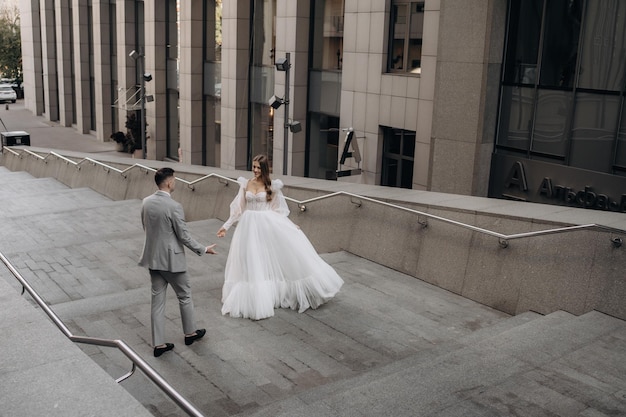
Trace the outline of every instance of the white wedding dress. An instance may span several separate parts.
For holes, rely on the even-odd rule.
[[[258,320],[273,316],[275,308],[290,308],[302,312],[310,308],[316,308],[336,295],[344,282],[334,269],[320,257],[304,233],[288,218],[289,210],[282,192],[283,183],[279,180],[272,180],[273,199],[267,203],[265,190],[256,194],[246,190],[248,179],[239,177],[240,190],[230,206],[230,219],[223,225],[227,229],[236,222],[238,223],[233,236],[225,269],[225,280],[222,292],[222,314]]]

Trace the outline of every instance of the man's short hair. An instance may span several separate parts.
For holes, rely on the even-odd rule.
[[[175,172],[172,168],[166,167],[165,167],[158,169],[155,173],[155,182],[157,186],[159,186],[166,180],[170,177],[174,176],[174,172]]]

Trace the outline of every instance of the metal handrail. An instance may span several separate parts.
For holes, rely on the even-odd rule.
[[[0,259],[19,282],[22,286],[23,290],[25,289],[59,329],[73,342],[108,347],[118,348],[133,364],[130,372],[115,380],[119,383],[123,381],[132,375],[137,367],[154,383],[166,394],[183,410],[190,416],[201,417],[206,417],[197,408],[177,391],[153,368],[127,344],[122,340],[115,340],[73,335],[69,329],[36,291],[22,276],[3,254],[0,252]]]
[[[610,231],[617,233],[625,233],[626,231],[602,225],[594,224],[588,224],[572,226],[528,232],[512,234],[508,235],[482,228],[435,215],[417,210],[359,195],[343,191],[339,191],[333,193],[297,202],[301,211],[306,211],[306,203],[314,202],[339,195],[344,195],[359,199],[368,201],[412,213],[428,218],[451,224],[474,231],[498,238],[501,246],[506,249],[509,240],[531,237],[550,234],[554,234],[589,228],[595,228]],[[352,201],[352,203],[360,207],[362,203]],[[428,225],[424,222],[420,222],[424,228]]]
[[[593,223],[581,225],[563,227],[530,232],[518,233],[508,235],[475,226],[439,216],[364,196],[344,191],[339,191],[305,200],[298,200],[285,196],[285,199],[297,205],[301,212],[307,211],[306,204],[337,196],[347,196],[351,198],[352,203],[360,207],[362,202],[352,202],[352,198],[363,200],[412,213],[418,215],[418,221],[423,227],[427,227],[427,222],[419,219],[420,216],[450,224],[487,235],[498,238],[500,246],[506,248],[510,240],[574,231],[584,229],[600,229],[614,233],[625,234],[626,230],[619,229]],[[83,159],[96,165],[100,165],[107,169],[113,170],[123,175],[129,170],[135,167],[155,172],[155,169],[141,164],[136,163],[123,170],[115,168],[96,160],[87,157]],[[188,181],[181,178],[176,177],[177,180],[185,184],[193,190],[196,183],[214,177],[230,182],[237,183],[234,179],[221,175],[215,173],[211,173],[192,181]],[[77,163],[66,158],[53,151],[49,153],[55,156],[71,162],[78,166],[81,162]],[[611,239],[614,245],[621,245],[621,238],[617,237]],[[46,158],[26,149],[23,150],[44,160]],[[14,154],[19,156],[19,154],[11,149]]]
[[[31,151],[27,149],[23,149],[24,152],[32,156],[41,160],[45,160],[45,157],[44,157],[40,155],[35,152]]]

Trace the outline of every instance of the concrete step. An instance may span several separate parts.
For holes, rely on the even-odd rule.
[[[3,166],[0,166],[0,178],[2,181],[3,188],[7,182],[14,182],[25,181],[30,179],[34,179],[36,178],[29,173],[24,171],[11,171],[7,168]]]
[[[427,367],[444,357],[486,339],[497,336],[502,333],[545,316],[532,312],[527,312],[520,315],[500,320],[490,325],[463,336],[415,353],[408,357],[368,371],[356,376],[308,390],[298,395],[297,399],[303,404],[309,404],[298,411],[291,409],[293,398],[272,405],[262,410],[258,410],[244,415],[258,416],[291,415],[314,415],[322,410],[316,408],[318,403],[326,403],[326,399],[344,395],[349,396],[358,387],[364,387],[369,385],[374,381],[382,381],[388,378],[393,379],[410,368]],[[290,410],[281,415],[282,409]],[[344,415],[333,412],[329,415]],[[380,415],[397,415],[393,413]],[[368,415],[379,415],[377,414],[364,414]],[[311,409],[311,405],[316,405]]]
[[[594,312],[579,317],[563,312],[556,312],[542,318],[532,320],[481,340],[470,336],[475,341],[470,345],[441,355],[427,363],[417,355],[402,361],[405,369],[380,377],[378,369],[365,375],[298,395],[297,401],[293,398],[247,415],[263,416],[346,415],[443,416],[489,415],[551,415],[562,416],[585,415],[626,415],[626,325],[624,321]]]
[[[77,189],[68,189],[48,190],[45,192],[36,192],[25,195],[21,198],[12,197],[3,199],[3,206],[0,214],[0,218],[22,217],[26,216],[30,217],[70,210],[94,208],[111,200],[88,188],[79,188]],[[45,180],[36,180],[39,181],[47,181]]]

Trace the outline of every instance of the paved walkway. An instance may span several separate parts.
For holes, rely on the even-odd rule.
[[[25,131],[30,134],[31,142],[31,146],[62,150],[70,150],[80,152],[112,154],[131,157],[131,155],[126,153],[116,151],[116,142],[99,142],[94,135],[78,133],[76,129],[61,127],[58,122],[52,122],[48,121],[42,116],[34,116],[30,111],[25,109],[21,98],[14,104],[8,104],[9,108],[7,111],[5,104],[0,107],[0,131]]]
[[[301,313],[278,309],[274,318],[258,321],[234,319],[220,315],[220,296],[229,237],[219,241],[218,256],[188,257],[198,321],[207,331],[207,338],[190,346],[184,346],[175,296],[168,294],[166,334],[177,348],[159,358],[153,358],[149,344],[150,298],[147,271],[136,265],[143,239],[139,216],[140,200],[112,201],[88,189],[70,189],[52,179],[10,172],[0,166],[0,252],[4,253],[75,334],[125,340],[207,416],[582,416],[626,415],[626,322],[593,312],[578,318],[562,311],[546,316],[530,313],[512,317],[346,252],[321,254],[347,282],[337,297],[319,309]],[[51,336],[48,319],[32,312],[16,316],[11,306],[27,303],[15,281],[0,267],[2,298],[0,313],[4,337],[0,341],[0,393],[0,416],[44,415],[57,416],[117,415],[100,407],[113,402],[133,416],[134,400],[116,392],[112,380],[129,371],[129,361],[117,350],[54,340],[53,346],[40,349],[33,360],[32,352]],[[11,130],[31,130],[33,146],[79,146],[98,152],[113,152],[89,137],[53,126],[46,128],[40,118],[24,117],[24,126],[1,111],[0,118],[17,126]],[[120,385],[154,416],[180,416],[181,411],[139,372]],[[199,241],[212,242],[221,220],[190,222],[190,230]],[[59,373],[70,369],[92,378],[61,378]],[[58,351],[78,364],[68,367],[60,361]],[[107,386],[97,394],[99,381]],[[94,404],[83,403],[85,394]],[[95,362],[103,372],[91,369]]]

